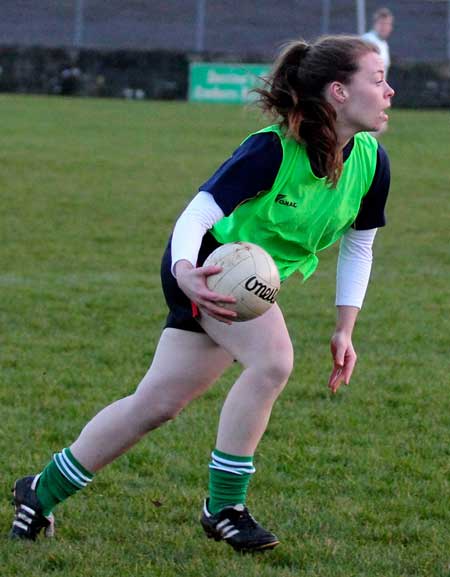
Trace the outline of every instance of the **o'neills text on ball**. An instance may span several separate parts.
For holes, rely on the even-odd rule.
[[[246,282],[244,286],[246,290],[254,294],[263,300],[274,304],[276,296],[279,291],[277,288],[269,287],[265,284],[257,280],[256,276],[251,276]]]

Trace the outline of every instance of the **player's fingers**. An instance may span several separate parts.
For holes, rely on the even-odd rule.
[[[349,359],[348,359],[344,367],[343,374],[344,381],[346,385],[348,385],[350,381],[356,362],[356,356],[353,356]]]
[[[234,320],[238,314],[236,312],[226,308],[218,306],[210,301],[206,301],[203,303],[199,303],[201,308],[208,314],[219,320],[223,320],[224,319],[230,321]]]
[[[230,295],[225,295],[213,292],[207,289],[199,292],[198,295],[198,301],[201,306],[207,306],[216,304],[227,303],[231,303],[232,304],[236,302],[236,298]]]
[[[338,345],[332,353],[335,366],[339,367],[343,367],[344,366],[345,358],[345,347],[341,345]]]
[[[343,370],[341,366],[335,366],[331,374],[328,382],[328,386],[333,394],[334,393],[335,393],[344,379],[343,372]]]
[[[196,269],[196,273],[206,276],[210,276],[222,272],[223,268],[217,265],[210,265],[206,266],[200,267]]]
[[[221,317],[223,316],[216,315],[212,313],[207,312],[206,314],[207,314],[212,318],[213,318],[218,321],[224,323],[228,325],[231,325],[233,321],[227,318]]]
[[[235,319],[228,316],[218,314],[212,311],[207,310],[203,309],[203,313],[205,313],[209,316],[217,320],[226,324],[231,325],[234,320]]]
[[[343,378],[341,377],[337,377],[333,382],[331,386],[329,386],[331,393],[334,394],[337,392],[340,386],[343,381]]]
[[[232,296],[228,295],[224,295],[216,293],[209,293],[209,300],[213,301],[218,304],[223,303],[236,303],[236,298]]]
[[[237,317],[237,313],[226,308],[214,306],[211,306],[206,310],[210,313],[221,316],[221,317],[228,318],[232,320]]]
[[[230,295],[226,295],[218,293],[208,289],[205,284],[204,290],[199,291],[198,297],[203,301],[212,301],[226,303],[236,303],[236,298]],[[211,266],[197,268],[195,271],[197,275],[205,277],[210,276],[222,271],[222,267],[214,265],[209,265]]]

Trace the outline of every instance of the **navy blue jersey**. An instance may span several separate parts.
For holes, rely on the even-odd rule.
[[[280,167],[283,155],[281,143],[276,133],[259,133],[253,135],[237,148],[234,152],[208,180],[200,186],[199,190],[206,191],[213,195],[216,202],[227,216],[241,203],[259,194],[272,188]],[[388,157],[382,146],[378,143],[377,164],[373,180],[370,189],[363,199],[359,212],[352,227],[361,230],[381,227],[386,224],[385,213],[385,207],[390,185],[390,169]],[[351,152],[354,142],[352,138],[343,150],[343,156],[344,164]]]

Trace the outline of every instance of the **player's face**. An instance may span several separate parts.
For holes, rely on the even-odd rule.
[[[340,111],[340,121],[348,128],[355,132],[364,131],[377,131],[389,120],[385,110],[390,107],[394,91],[386,81],[384,75],[384,66],[382,58],[378,53],[371,52],[360,58],[359,68],[349,83],[344,86],[347,97]]]

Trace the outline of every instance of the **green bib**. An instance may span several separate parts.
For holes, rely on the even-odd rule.
[[[298,269],[306,280],[314,272],[318,264],[317,252],[326,248],[338,240],[353,223],[358,213],[362,199],[370,188],[376,170],[378,142],[368,133],[355,134],[353,148],[345,162],[343,172],[335,189],[330,188],[325,179],[316,177],[313,172],[304,146],[286,136],[278,125],[272,125],[258,132],[274,132],[280,137],[283,153],[282,163],[272,188],[241,204],[228,216],[216,223],[211,231],[216,240],[221,243],[244,241],[256,243],[265,249],[274,259],[278,267],[281,279],[285,279]]]

